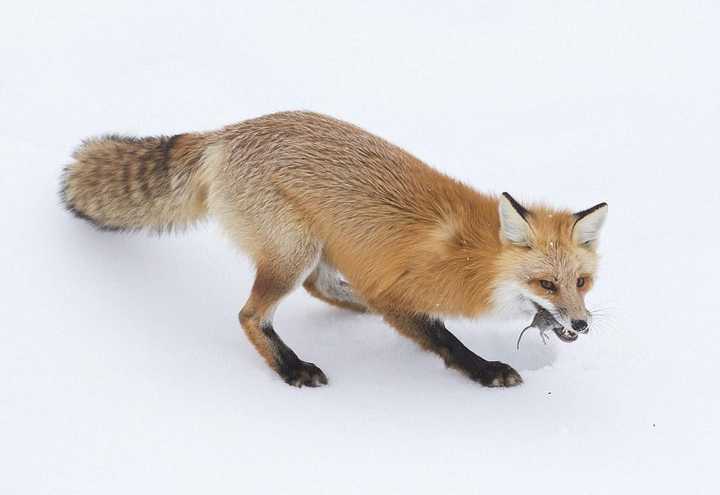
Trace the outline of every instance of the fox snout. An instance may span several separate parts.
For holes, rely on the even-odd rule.
[[[569,308],[558,307],[560,315],[565,317],[562,318],[564,326],[571,329],[575,332],[585,334],[589,332],[590,328],[590,317],[589,313],[583,304],[575,304],[576,308],[573,310]]]
[[[587,320],[583,319],[574,319],[572,320],[571,321],[571,325],[572,329],[578,332],[583,333],[587,333],[589,330],[589,326]]]

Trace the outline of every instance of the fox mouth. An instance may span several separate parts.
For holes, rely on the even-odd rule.
[[[569,343],[570,342],[574,342],[578,337],[578,333],[573,330],[567,329],[563,327],[554,327],[553,330],[556,335],[561,341]]]
[[[531,325],[533,327],[537,327],[543,337],[544,337],[546,331],[552,329],[559,340],[567,343],[574,342],[578,337],[578,333],[574,330],[567,328],[560,324],[550,312],[533,301],[533,303],[538,311]]]
[[[539,332],[544,345],[550,340],[546,333],[551,329],[560,340],[567,343],[574,342],[578,337],[578,332],[572,329],[566,328],[558,322],[551,312],[532,301],[537,311],[533,320],[530,325],[523,329],[520,334],[517,341],[516,348],[519,349],[522,338],[526,331],[532,328],[536,328]]]

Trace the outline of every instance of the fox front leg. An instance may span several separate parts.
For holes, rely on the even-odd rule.
[[[385,320],[404,335],[413,339],[422,347],[437,354],[443,358],[448,367],[459,370],[473,380],[489,387],[507,387],[522,384],[522,379],[518,372],[508,365],[498,361],[487,361],[470,350],[456,337],[447,329],[442,321],[423,315],[389,313],[384,315]]]

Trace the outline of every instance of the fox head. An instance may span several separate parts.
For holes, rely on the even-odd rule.
[[[498,275],[495,291],[495,302],[506,309],[535,312],[540,308],[547,310],[565,330],[556,334],[564,340],[575,340],[577,333],[588,333],[590,326],[590,314],[585,305],[585,296],[592,287],[595,280],[597,265],[596,245],[608,208],[606,203],[601,203],[585,210],[575,213],[554,210],[544,207],[525,208],[506,192],[499,201],[500,237],[502,247],[498,265]]]

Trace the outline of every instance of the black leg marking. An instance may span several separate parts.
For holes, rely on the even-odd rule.
[[[419,329],[425,337],[429,348],[444,358],[447,366],[460,370],[472,379],[485,386],[494,387],[505,387],[517,385],[523,382],[518,372],[508,365],[497,361],[487,361],[470,350],[455,336],[447,329],[442,321],[425,316],[414,318]]]
[[[287,384],[299,387],[305,386],[316,387],[327,384],[328,380],[325,374],[315,364],[303,361],[278,336],[270,322],[263,322],[261,326],[262,332],[268,339],[273,347],[277,366],[277,371]]]

